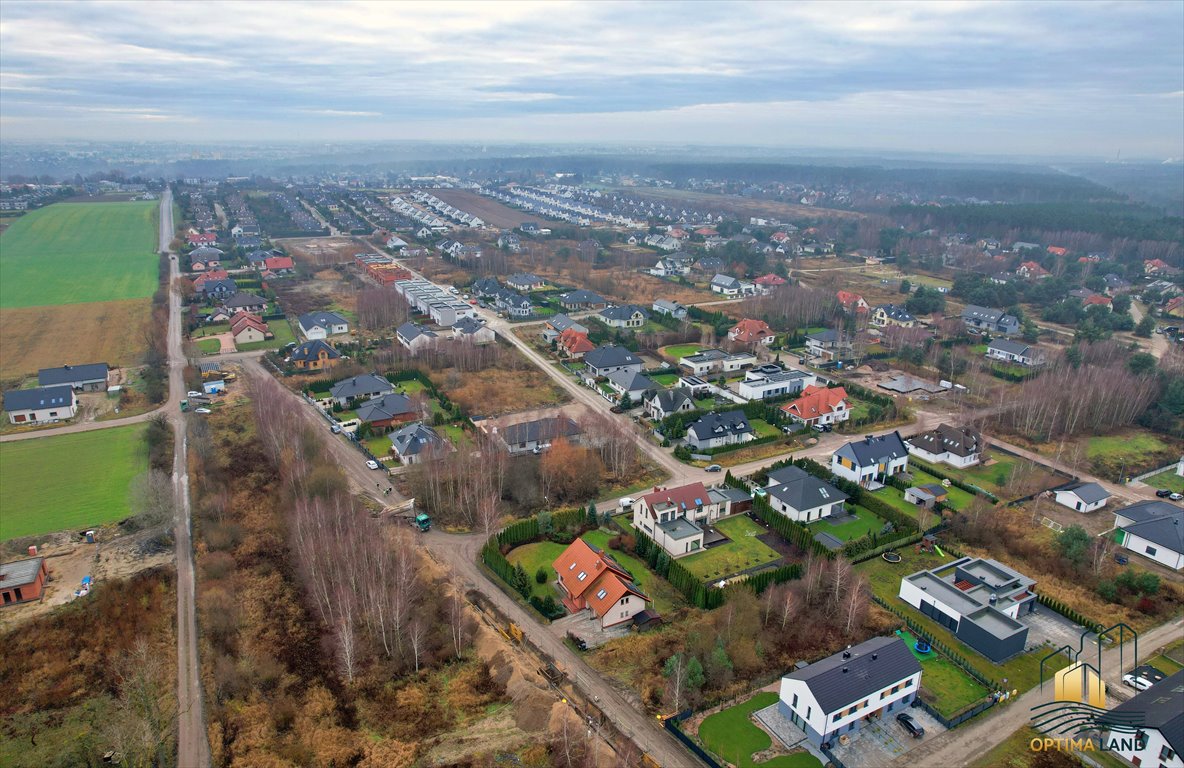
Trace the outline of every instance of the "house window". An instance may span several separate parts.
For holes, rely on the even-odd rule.
[[[587,578],[587,575],[585,571],[582,571],[578,573],[577,577],[578,581],[582,582],[583,581]]]
[[[1157,555],[1157,550],[1155,547],[1147,546],[1146,545],[1145,550],[1146,554],[1153,556]]]
[[[812,707],[808,707],[807,710],[805,718],[808,720],[810,718],[812,711]]]
[[[1165,745],[1161,749],[1159,755],[1159,759],[1164,762],[1172,760],[1175,755],[1174,750],[1169,747]]]
[[[574,569],[576,564],[574,562],[570,564],[568,570],[570,571]]]
[[[798,700],[798,695],[795,693],[792,698],[791,708],[795,709],[797,708]]]

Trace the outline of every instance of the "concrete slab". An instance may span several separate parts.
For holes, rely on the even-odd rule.
[[[831,751],[847,766],[882,766],[887,765],[918,746],[940,736],[946,729],[932,717],[919,707],[902,709],[885,714],[882,718],[865,723],[859,730],[846,734],[850,740],[846,745],[839,743]],[[912,738],[896,720],[896,714],[907,711],[925,731],[925,736],[921,739]]]
[[[1097,650],[1096,635],[1092,633],[1087,634],[1083,642],[1081,638],[1084,628],[1072,622],[1060,614],[1044,606],[1037,605],[1035,613],[1024,613],[1019,616],[1019,621],[1029,627],[1026,645],[1029,647],[1038,646],[1046,642],[1051,645],[1050,651],[1068,644],[1074,651],[1080,647],[1085,659],[1093,659],[1096,664]]]
[[[632,624],[628,622],[606,629],[601,626],[600,622],[590,610],[583,610],[577,613],[569,615],[550,624],[548,628],[558,637],[563,640],[569,631],[583,640],[589,649],[595,648],[612,640],[629,634]]]

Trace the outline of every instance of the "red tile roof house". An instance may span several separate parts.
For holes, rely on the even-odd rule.
[[[200,288],[204,283],[209,281],[227,279],[229,276],[229,272],[223,269],[216,269],[207,271],[197,276],[193,280],[194,288]]]
[[[1041,278],[1050,277],[1050,273],[1035,261],[1028,261],[1023,263],[1016,269],[1016,273],[1022,276],[1032,278]]]
[[[772,344],[776,335],[764,321],[749,319],[743,319],[728,331],[728,339],[741,343]]]
[[[869,305],[860,295],[846,291],[841,290],[835,295],[838,301],[845,311],[849,312],[853,311],[857,313],[867,313],[870,309]]]
[[[1148,260],[1144,260],[1144,273],[1148,274],[1174,273],[1178,270],[1160,259],[1152,259]]]
[[[1048,246],[1046,250],[1049,254],[1057,256],[1063,256],[1067,255],[1068,251],[1066,248],[1054,246]]]
[[[777,275],[770,273],[757,278],[753,281],[761,291],[770,291],[787,284],[787,280]]]
[[[580,359],[587,353],[597,348],[589,339],[587,335],[568,327],[559,336],[557,340],[557,345],[564,350],[565,353],[569,358]]]
[[[850,417],[850,406],[847,393],[843,387],[830,388],[813,385],[807,387],[799,398],[781,407],[782,411],[789,415],[792,420],[812,426],[818,424],[833,424],[845,421]]]
[[[1087,307],[1094,306],[1104,306],[1108,309],[1112,309],[1112,302],[1111,298],[1099,294],[1095,294],[1086,298],[1083,302],[1083,306]]]
[[[260,316],[244,311],[238,311],[231,317],[230,331],[236,344],[260,342],[265,340],[272,335],[267,324]]]
[[[649,536],[672,556],[677,557],[702,551],[704,539],[703,524],[714,522],[721,516],[720,504],[712,501],[706,487],[700,482],[669,489],[657,487],[652,492],[641,497],[633,506],[633,524]]]
[[[588,609],[598,618],[605,629],[632,621],[634,616],[645,610],[648,597],[634,584],[631,576],[607,553],[581,539],[575,539],[553,563],[564,607],[572,614]]]
[[[212,246],[217,244],[217,236],[213,233],[190,233],[187,238],[187,244],[194,246]]]
[[[273,256],[264,260],[262,264],[266,269],[278,274],[292,272],[294,269],[294,262],[292,258],[287,256]]]

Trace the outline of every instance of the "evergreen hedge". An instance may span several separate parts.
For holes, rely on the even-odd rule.
[[[1036,600],[1041,604],[1059,613],[1075,623],[1095,633],[1101,632],[1105,627],[1100,623],[1087,617],[1064,603],[1039,592]]]

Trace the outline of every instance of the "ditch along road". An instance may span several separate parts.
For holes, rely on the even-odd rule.
[[[1029,723],[1032,707],[1054,700],[1051,680],[1043,686],[1043,691],[1038,687],[1019,697],[1012,702],[988,711],[994,713],[981,716],[918,747],[897,758],[892,765],[901,768],[946,768],[969,765],[980,759],[1003,739]],[[1147,659],[1155,649],[1179,638],[1184,631],[1184,618],[1178,618],[1140,635],[1137,642]],[[1131,667],[1133,660],[1133,643],[1123,644],[1121,660],[1118,646],[1103,651],[1102,667],[1104,680],[1110,687],[1121,686],[1122,669],[1120,661]],[[1091,658],[1089,654],[1083,654],[1082,661],[1097,662],[1096,653]]]
[[[175,552],[177,576],[177,675],[178,733],[177,764],[185,768],[204,768],[210,764],[210,754],[204,720],[204,710],[199,668],[195,600],[195,586],[188,470],[187,465],[187,416],[180,411],[180,402],[185,391],[183,374],[187,361],[184,355],[181,328],[181,295],[174,287],[178,274],[178,260],[170,257],[168,341],[169,379],[169,399],[161,410],[166,413],[174,429],[174,462],[173,479],[175,499]],[[171,189],[166,189],[161,200],[160,227],[160,251],[168,251],[174,233]]]
[[[661,725],[630,702],[557,637],[545,629],[532,614],[507,595],[481,571],[478,562],[485,537],[478,533],[454,534],[434,530],[416,536],[430,556],[445,567],[454,586],[463,594],[471,590],[476,592],[495,606],[501,613],[528,633],[532,642],[552,658],[584,696],[596,704],[619,731],[665,768],[678,768],[699,764]],[[365,456],[345,441],[330,434],[327,423],[298,395],[284,387],[284,392],[299,403],[298,412],[321,438],[355,490],[385,507],[407,500],[396,492],[386,495],[381,492],[390,484],[385,474],[365,467]],[[251,377],[271,376],[256,357],[243,360],[244,374]]]

